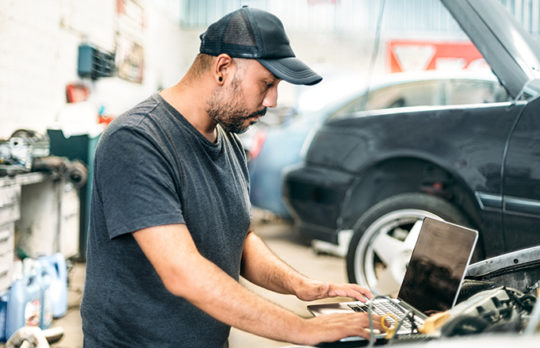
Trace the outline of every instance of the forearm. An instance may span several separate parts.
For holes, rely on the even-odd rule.
[[[247,279],[255,284],[276,292],[286,294],[295,294],[300,300],[310,301],[330,297],[348,297],[363,301],[372,296],[371,292],[367,289],[356,284],[338,284],[325,282],[311,279],[298,272],[288,265],[272,252],[260,238],[255,233],[250,232],[246,239],[243,253],[242,266],[242,275]]]
[[[271,251],[258,235],[251,231],[246,238],[243,254],[242,263],[242,276],[251,282],[272,291],[284,294],[292,294],[297,295],[297,289],[303,288],[309,280],[308,278],[295,270],[287,264]]]
[[[307,326],[306,321],[293,313],[271,303],[247,290],[222,270],[199,253],[185,225],[168,225],[153,227],[133,233],[135,238],[145,254],[156,270],[168,291],[177,296],[182,297],[214,318],[227,324],[255,334],[278,340],[300,343],[306,343],[302,340],[310,330]]]
[[[178,279],[178,283],[185,282],[194,286],[187,287],[181,286],[174,294],[185,298],[199,308],[218,320],[237,328],[254,334],[281,341],[300,343],[304,343],[302,334],[305,330],[305,320],[293,313],[269,302],[265,299],[256,295],[245,288],[212,263],[201,257],[195,257],[192,262],[192,269],[197,269],[197,272],[188,272],[183,279]]]

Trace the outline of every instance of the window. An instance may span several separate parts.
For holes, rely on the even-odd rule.
[[[503,102],[509,100],[509,97],[505,89],[496,81],[490,82],[491,81],[469,80],[451,80],[448,84],[447,93],[445,94],[446,98],[446,104],[450,105],[469,104],[484,103]]]
[[[369,93],[367,101],[364,100],[365,95],[360,96],[347,104],[335,113],[331,118],[337,118],[360,111],[413,106],[420,106],[439,105],[442,103],[441,90],[442,81],[414,81],[416,82],[399,83],[371,90]]]

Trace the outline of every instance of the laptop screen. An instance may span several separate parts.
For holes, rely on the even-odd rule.
[[[417,241],[410,260],[398,295],[399,299],[404,301],[423,312],[442,311],[449,309],[455,304],[466,270],[476,243],[478,233],[474,230],[453,224],[429,218],[425,218]]]

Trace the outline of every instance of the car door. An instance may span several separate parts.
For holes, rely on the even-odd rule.
[[[528,104],[521,115],[508,141],[508,148],[505,159],[503,173],[503,219],[505,244],[508,251],[520,249],[535,244],[540,246],[540,118],[540,97]]]
[[[507,12],[500,2],[489,0],[440,0],[473,42],[503,85],[511,98],[518,100],[525,99],[530,101],[516,121],[508,139],[502,170],[501,197],[493,197],[493,204],[503,209],[503,242],[507,251],[519,249],[525,246],[540,244],[540,232],[535,232],[540,221],[540,151],[540,86],[540,47],[537,41],[521,27],[520,23]]]

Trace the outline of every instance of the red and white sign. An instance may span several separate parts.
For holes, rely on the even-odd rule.
[[[401,40],[392,40],[387,43],[387,66],[391,72],[403,72],[433,70],[482,70],[488,68],[481,54],[471,42],[444,42]]]

